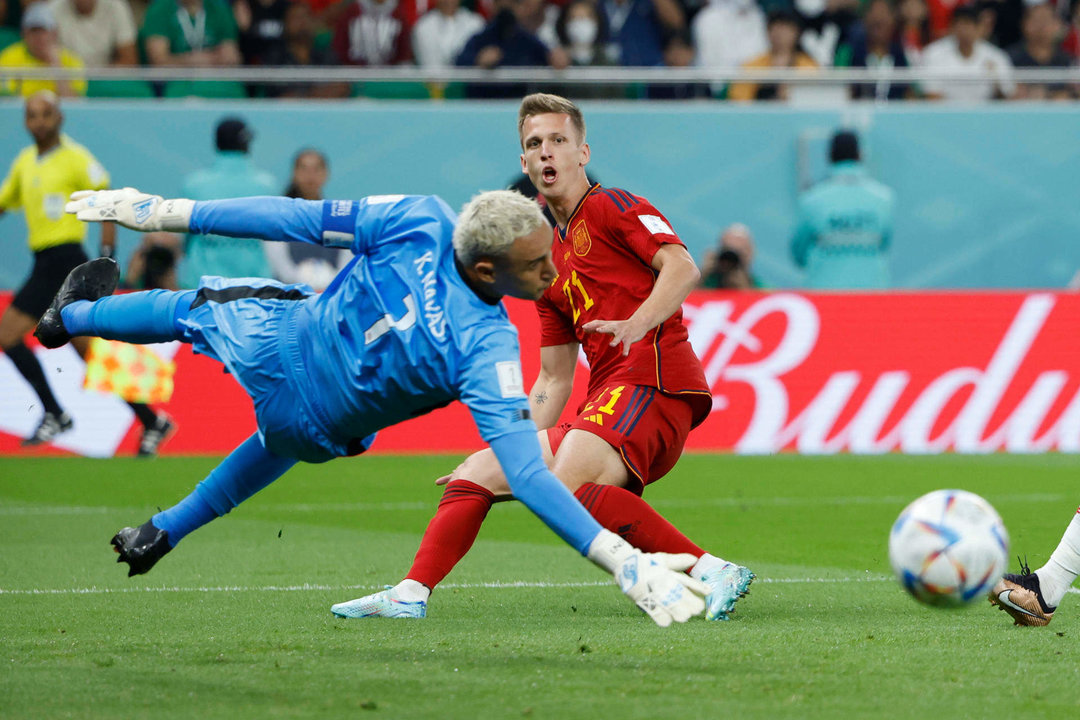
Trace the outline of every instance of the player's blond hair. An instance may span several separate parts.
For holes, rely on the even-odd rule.
[[[527,118],[536,115],[552,113],[557,114],[567,114],[578,133],[580,143],[584,144],[586,137],[586,128],[582,111],[571,101],[558,95],[543,93],[535,93],[527,96],[523,99],[519,108],[518,119],[519,140],[524,148],[523,126]]]
[[[462,208],[453,235],[453,243],[458,259],[467,266],[483,257],[498,258],[507,253],[514,240],[526,235],[547,224],[538,203],[513,190],[499,190],[478,193]]]

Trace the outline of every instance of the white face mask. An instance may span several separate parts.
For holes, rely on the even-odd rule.
[[[567,22],[566,30],[567,36],[571,44],[581,46],[590,46],[595,42],[598,30],[596,21],[586,18],[576,18]]]

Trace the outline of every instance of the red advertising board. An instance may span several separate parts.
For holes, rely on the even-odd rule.
[[[1052,292],[829,294],[696,292],[684,307],[692,342],[705,367],[715,400],[712,416],[689,436],[688,449],[764,453],[788,450],[811,453],[1048,451],[1080,452],[1080,306],[1079,295]],[[255,430],[250,402],[220,365],[180,347],[176,351],[176,392],[166,408],[181,428],[165,449],[168,454],[225,453]],[[76,434],[60,448],[95,456],[133,453],[138,433],[129,411],[115,398],[81,398],[78,360],[70,350],[48,351],[36,347],[64,404],[75,408]],[[466,452],[481,445],[466,409],[455,405],[381,432],[373,452]],[[0,356],[0,453],[19,453],[18,438],[40,413],[6,357]],[[512,301],[509,312],[520,330],[525,377],[536,377],[538,324],[531,304]],[[582,366],[571,408],[577,405],[584,387]],[[0,295],[0,308],[11,299]]]

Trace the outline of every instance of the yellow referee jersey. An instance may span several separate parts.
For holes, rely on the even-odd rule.
[[[80,190],[100,190],[109,188],[109,175],[88,150],[65,135],[61,135],[60,144],[40,157],[34,144],[20,152],[0,188],[0,207],[6,211],[20,207],[24,209],[29,233],[28,241],[32,252],[67,243],[82,242],[86,234],[86,225],[70,215],[64,213],[64,206],[72,192]]]
[[[13,44],[0,52],[0,67],[15,68],[23,67],[30,68],[48,68],[47,64],[31,55],[24,40]],[[0,84],[0,92],[27,97],[41,90],[57,90],[56,80],[46,79],[20,79],[10,78]],[[80,69],[84,67],[82,60],[66,49],[61,48],[60,63],[64,69]],[[69,81],[71,89],[79,95],[86,95],[88,86],[85,78],[74,78]]]

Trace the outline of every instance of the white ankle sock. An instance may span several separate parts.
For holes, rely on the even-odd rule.
[[[1053,553],[1046,565],[1036,571],[1045,602],[1051,607],[1057,606],[1080,573],[1080,508],[1066,530],[1058,546]]]
[[[698,560],[689,572],[690,576],[696,579],[700,580],[705,573],[720,567],[728,563],[723,559],[705,552]]]
[[[396,585],[395,588],[399,599],[406,602],[426,602],[430,595],[431,591],[428,587],[417,581],[410,579],[405,579]]]

